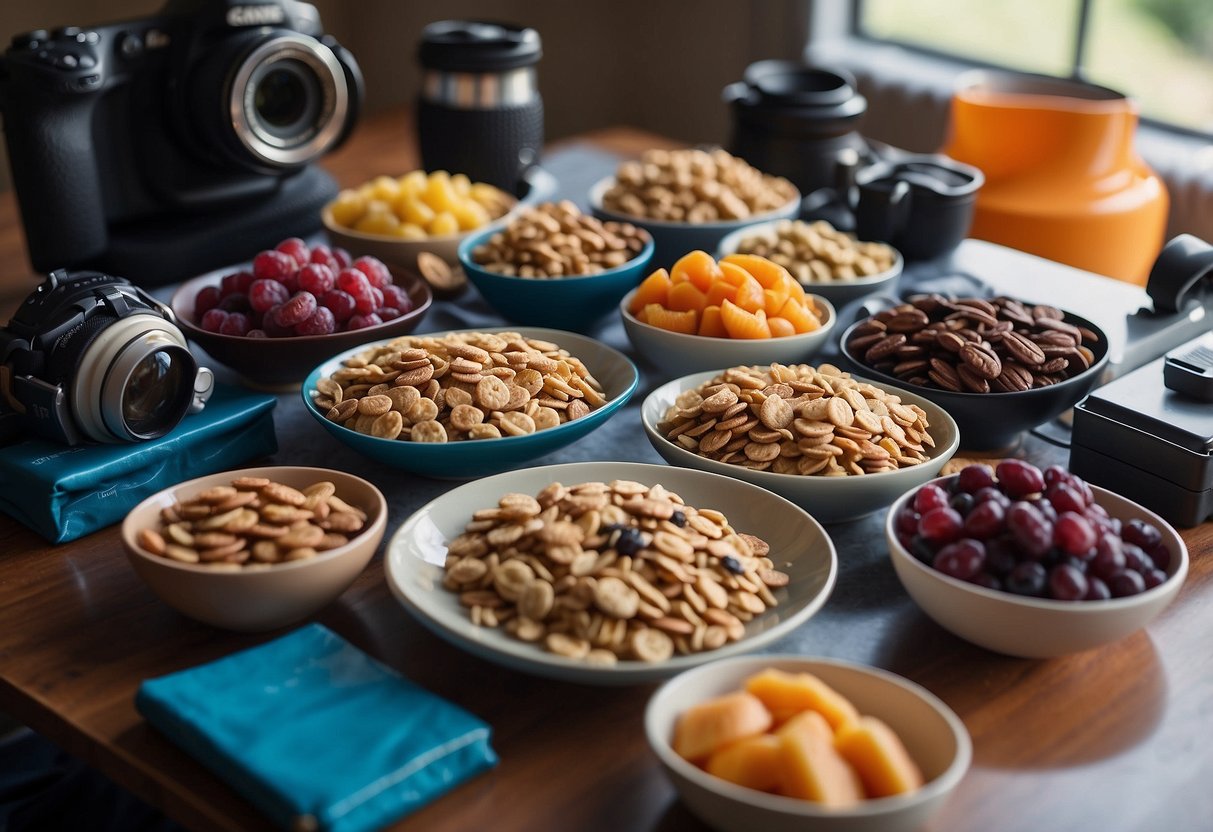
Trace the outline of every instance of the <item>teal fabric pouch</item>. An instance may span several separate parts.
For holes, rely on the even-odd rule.
[[[121,521],[128,511],[148,496],[183,481],[232,468],[276,452],[277,446],[272,417],[276,397],[219,384],[202,412],[188,416],[169,434],[148,442],[69,447],[41,439],[30,439],[0,448],[0,509],[54,543],[66,542]]]
[[[282,828],[359,832],[376,829],[425,804],[497,762],[487,724],[458,707],[422,689],[360,651],[320,624],[313,623],[275,640],[198,667],[142,683],[136,698],[136,708],[149,722],[245,796]]]

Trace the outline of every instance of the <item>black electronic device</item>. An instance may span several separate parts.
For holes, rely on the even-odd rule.
[[[423,32],[418,54],[423,73],[422,86],[417,105],[417,129],[423,166],[427,170],[445,170],[493,185],[519,197],[528,189],[524,181],[528,169],[537,163],[544,139],[544,107],[537,83],[537,65],[542,55],[541,39],[536,29],[497,22],[448,20],[428,24]]]
[[[26,431],[73,446],[86,442],[133,442],[159,437],[171,431],[186,413],[201,409],[212,391],[212,371],[198,366],[169,308],[124,279],[94,271],[70,272],[59,270],[51,273],[24,301],[6,327],[0,328],[0,435],[7,439]]]
[[[1195,526],[1213,515],[1213,412],[1208,395],[1207,363],[1199,373],[1192,357],[1203,364],[1213,354],[1209,354],[1210,336],[1204,335],[1094,391],[1075,408],[1071,441],[1070,468],[1085,479],[1136,500],[1177,526]],[[1201,378],[1188,378],[1174,388],[1174,375],[1167,376],[1168,367],[1183,367],[1184,374]]]
[[[65,27],[15,35],[0,65],[0,100],[12,173],[34,269],[104,267],[142,283],[166,282],[235,261],[284,237],[319,228],[319,206],[336,192],[329,177],[303,176],[317,158],[341,144],[355,124],[362,96],[361,74],[353,57],[323,30],[315,6],[296,0],[239,3],[234,0],[169,0],[155,16],[87,28]],[[222,231],[251,218],[270,219],[255,226],[265,244],[250,244],[248,233],[233,235]],[[211,217],[219,219],[220,229],[207,227]],[[182,250],[196,258],[182,263]]]

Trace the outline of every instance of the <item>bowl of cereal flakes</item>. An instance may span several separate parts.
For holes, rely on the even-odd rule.
[[[794,217],[799,213],[801,194],[789,180],[759,171],[741,159],[720,149],[648,150],[640,159],[622,162],[614,175],[596,182],[588,194],[594,217],[640,226],[651,234],[655,245],[654,261],[659,263],[672,262],[692,250],[714,251],[724,236],[740,228],[768,220]]]
[[[721,242],[716,255],[721,258],[734,254],[750,254],[766,257],[786,268],[805,289],[826,298],[837,307],[873,293],[891,289],[903,271],[903,258],[896,249],[884,243],[859,241],[852,235],[837,230],[823,219],[813,222],[783,219],[746,227],[729,234]]]
[[[628,223],[606,222],[582,213],[569,201],[544,204],[520,211],[503,227],[486,230],[468,237],[459,246],[459,260],[467,277],[490,305],[509,322],[522,325],[559,327],[566,330],[583,331],[614,309],[620,298],[642,281],[653,252],[653,241],[646,231]]]
[[[392,593],[420,622],[444,639],[480,657],[520,671],[571,682],[611,685],[647,683],[715,659],[756,650],[799,627],[825,604],[836,579],[837,557],[832,541],[816,520],[787,500],[751,484],[705,472],[643,463],[583,462],[510,471],[459,486],[421,508],[396,531],[385,553],[385,573]]]
[[[358,577],[377,549],[386,529],[387,507],[383,494],[368,481],[338,470],[293,466],[275,466],[223,472],[180,483],[148,497],[129,512],[121,527],[122,541],[132,567],[158,597],[188,617],[224,629],[253,632],[275,629],[300,621],[333,601]]]
[[[646,435],[656,451],[671,464],[735,477],[773,491],[811,512],[818,521],[830,523],[857,518],[888,506],[901,495],[937,476],[959,446],[959,429],[947,412],[927,399],[895,387],[874,384],[828,365],[741,366],[689,375],[660,386],[645,399],[641,413]]]
[[[508,470],[563,447],[600,426],[630,398],[638,383],[637,369],[623,354],[593,339],[569,332],[539,328],[501,328],[434,333],[371,343],[338,355],[315,368],[305,381],[301,392],[309,413],[337,440],[381,463],[434,478],[463,479]]]

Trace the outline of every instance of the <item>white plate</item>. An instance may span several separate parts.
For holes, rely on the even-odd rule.
[[[715,474],[651,464],[616,462],[583,462],[519,470],[481,479],[458,487],[422,507],[398,529],[388,546],[385,557],[386,577],[391,591],[426,627],[452,643],[480,657],[517,670],[570,682],[611,685],[651,682],[716,659],[751,651],[770,643],[800,626],[826,602],[835,582],[838,560],[832,541],[818,522],[791,502],[755,486]],[[725,513],[734,529],[761,537],[771,546],[770,558],[792,578],[787,586],[774,592],[780,604],[747,623],[745,638],[712,651],[673,658],[658,665],[625,660],[612,667],[598,667],[547,652],[541,646],[517,640],[501,629],[474,626],[457,596],[441,587],[448,542],[461,533],[476,509],[495,507],[500,497],[512,491],[534,495],[552,482],[573,483],[629,479],[649,485],[661,484],[698,509],[713,508]]]

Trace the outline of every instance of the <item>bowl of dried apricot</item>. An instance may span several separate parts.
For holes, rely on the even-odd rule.
[[[836,324],[836,313],[830,302],[803,289],[782,266],[754,255],[731,255],[718,262],[709,253],[697,250],[682,256],[668,271],[664,268],[654,271],[619,303],[625,330],[637,352],[672,377],[731,366],[770,363],[800,363],[823,348]]]
[[[385,497],[374,485],[358,477],[336,470],[291,466],[277,466],[230,471],[183,482],[147,498],[128,513],[120,533],[130,564],[158,597],[188,617],[224,629],[255,632],[274,629],[300,621],[333,601],[357,578],[376,551],[385,531],[387,512]]]
[[[937,812],[966,773],[972,757],[971,740],[962,722],[948,706],[921,686],[881,669],[832,659],[761,655],[725,659],[690,670],[665,683],[650,699],[645,712],[645,730],[650,745],[690,811],[720,832],[798,832],[807,828],[856,832],[895,832],[919,829]]]
[[[464,479],[510,469],[570,444],[598,427],[627,402],[639,382],[633,363],[614,349],[585,336],[550,328],[506,328],[452,331],[371,343],[339,354],[312,370],[301,391],[309,413],[338,441],[383,464],[435,478]]]

